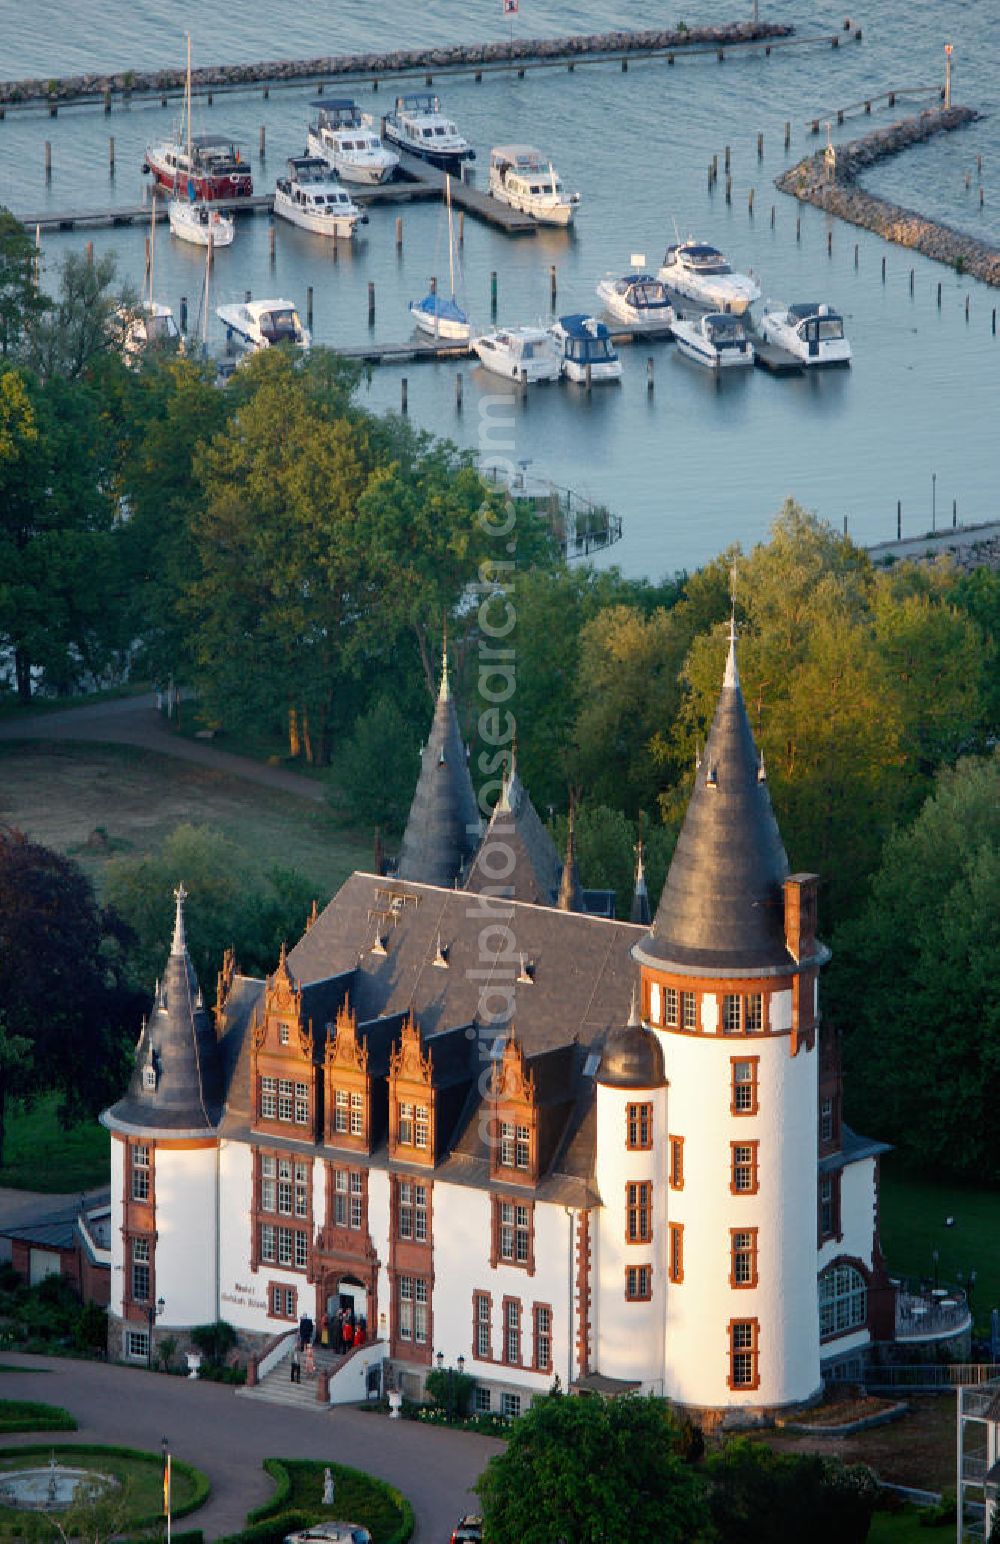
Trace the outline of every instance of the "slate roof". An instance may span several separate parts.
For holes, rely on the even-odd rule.
[[[0,1227],[0,1236],[25,1241],[43,1248],[69,1250],[82,1241],[77,1228],[77,1220],[81,1215],[100,1214],[110,1207],[110,1187],[86,1197],[43,1211],[36,1217]]]
[[[795,970],[796,964],[785,945],[782,885],[790,869],[770,801],[762,762],[753,740],[738,675],[733,629],[723,687],[651,932],[645,937],[636,957],[656,966],[707,974]]]
[[[449,683],[446,657],[429,738],[421,753],[421,767],[402,842],[397,869],[400,878],[449,887],[462,875],[478,844],[482,828],[478,804],[469,773],[466,752]]]
[[[158,986],[150,1016],[139,1037],[134,1067],[126,1095],[100,1117],[109,1129],[140,1133],[197,1136],[213,1134],[221,1115],[223,1096],[222,1066],[213,1025],[202,996],[186,944],[183,912],[184,886],[176,891],[176,916],[171,950],[163,980]],[[151,1067],[154,1076],[147,1084],[147,1072]]]
[[[553,839],[540,818],[516,770],[516,765],[512,763],[493,813],[466,880],[465,889],[478,893],[501,893],[512,900],[553,907],[558,897],[563,865]]]
[[[638,1013],[636,999],[634,994],[627,1024],[612,1029],[605,1042],[597,1081],[606,1086],[620,1088],[649,1089],[666,1085],[663,1050],[655,1035],[642,1025]]]

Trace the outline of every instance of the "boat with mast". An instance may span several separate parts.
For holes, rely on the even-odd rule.
[[[234,137],[215,134],[192,135],[190,128],[190,35],[188,41],[188,85],[187,92],[188,120],[186,136],[181,125],[175,127],[172,137],[147,147],[142,170],[153,175],[156,185],[167,192],[190,194],[191,184],[194,189],[192,202],[248,197],[254,192],[250,165],[242,159],[239,143]]]
[[[122,312],[122,350],[127,363],[136,364],[144,351],[151,346],[177,348],[181,346],[180,334],[171,308],[154,300],[155,264],[156,201],[155,191],[151,203],[151,223],[148,251],[146,292],[138,308]]]
[[[453,220],[451,194],[451,178],[449,173],[446,177],[450,291],[448,298],[442,298],[434,288],[422,300],[410,302],[409,309],[417,328],[436,338],[467,342],[471,339],[471,326],[467,313],[457,304],[455,292],[455,266]]]
[[[184,188],[187,196],[177,196],[178,188],[175,180],[175,196],[168,201],[168,220],[171,234],[194,245],[220,247],[231,245],[235,235],[235,221],[233,216],[211,208],[205,199],[198,201],[196,179],[189,175]],[[186,135],[186,153],[189,169],[193,164],[191,64],[191,34],[187,33],[187,61],[185,95]]]

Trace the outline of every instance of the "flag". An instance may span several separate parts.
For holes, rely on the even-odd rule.
[[[519,0],[503,0],[503,11],[504,15],[513,15],[518,13],[519,5]]]
[[[165,1455],[163,1474],[163,1512],[169,1519],[171,1508],[171,1456],[169,1452]]]

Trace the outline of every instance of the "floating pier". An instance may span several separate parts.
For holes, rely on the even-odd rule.
[[[783,349],[754,335],[752,339],[754,348],[754,365],[773,375],[786,377],[804,374],[805,366],[797,357]]]
[[[528,215],[514,209],[457,177],[451,176],[451,197],[453,206],[458,210],[463,210],[510,235],[535,235],[538,229],[538,222]],[[396,149],[400,157],[400,171],[408,178],[424,182],[443,199],[445,194],[446,174],[416,157]]]
[[[370,365],[443,361],[475,357],[470,343],[444,339],[437,342],[430,339],[416,337],[406,342],[372,343],[335,348],[336,352],[346,358]],[[624,328],[617,330],[609,322],[610,336],[615,345],[625,345],[671,341],[672,335],[669,326],[637,331]]]

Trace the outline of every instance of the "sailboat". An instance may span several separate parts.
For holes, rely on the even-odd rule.
[[[469,343],[472,330],[467,313],[458,306],[455,296],[455,271],[453,225],[451,194],[451,178],[449,174],[446,178],[446,198],[448,221],[450,291],[449,298],[443,298],[434,289],[421,300],[410,302],[409,309],[417,328],[435,338]]]
[[[186,181],[187,197],[172,197],[168,205],[168,217],[171,234],[192,244],[217,247],[232,245],[235,233],[235,218],[212,207],[208,201],[197,201],[197,184],[190,171]],[[187,66],[185,100],[188,169],[193,166],[192,144],[191,36],[187,33]],[[182,180],[178,177],[174,184],[175,194]]]
[[[155,233],[156,225],[156,198],[154,193],[151,204],[151,229],[149,241],[148,276],[148,290],[137,311],[128,313],[123,319],[122,349],[128,364],[136,363],[142,352],[150,346],[179,347],[181,343],[180,334],[171,308],[154,300]]]

